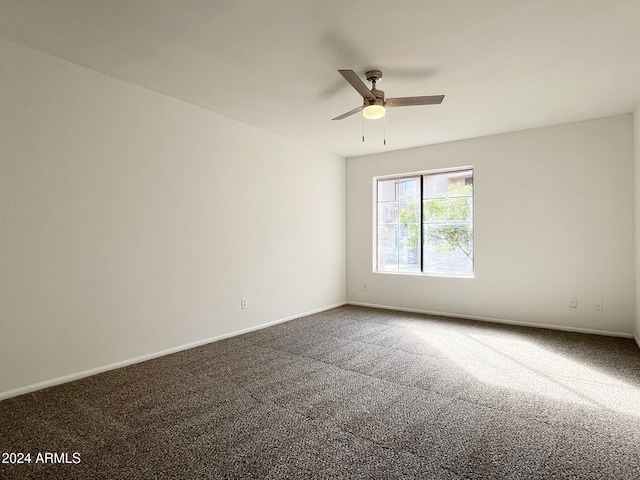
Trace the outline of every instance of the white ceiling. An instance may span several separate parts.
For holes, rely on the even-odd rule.
[[[2,37],[277,134],[347,157],[624,113],[633,111],[640,98],[640,0],[353,0],[0,0],[0,33]],[[383,121],[366,121],[366,142],[361,141],[363,122],[359,114],[337,122],[330,119],[360,105],[361,98],[336,71],[347,68],[361,75],[370,68],[382,69],[384,77],[379,86],[389,97],[446,94],[443,105],[389,109],[386,121],[387,146],[383,146]]]

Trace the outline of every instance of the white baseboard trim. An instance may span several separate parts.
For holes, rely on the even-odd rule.
[[[431,315],[467,319],[495,323],[529,327],[550,329],[562,331],[591,334],[616,337],[629,338],[634,338],[633,334],[626,333],[566,326],[528,322],[515,321],[504,319],[471,315],[415,309],[369,303],[348,301],[347,304],[352,305],[375,308],[401,311]],[[640,347],[640,342],[637,336],[635,338]]]
[[[101,373],[175,353],[236,336],[265,328],[306,316],[325,311],[345,305],[347,302],[339,303],[298,314],[255,326],[182,345],[118,362],[83,371],[74,373],[60,377],[4,392],[0,392],[0,401],[10,398],[80,379]]]

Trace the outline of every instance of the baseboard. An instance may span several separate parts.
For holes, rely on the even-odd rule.
[[[635,341],[639,348],[640,348],[640,338],[637,333],[636,335],[635,333],[634,337]]]
[[[570,332],[592,334],[607,336],[627,338],[634,338],[634,335],[627,333],[565,326],[528,322],[515,321],[497,318],[435,311],[407,308],[369,303],[348,301],[347,304],[352,305],[392,310],[456,318],[468,319],[482,321],[486,322],[538,328],[550,329]],[[640,342],[637,336],[635,338],[640,347]]]
[[[118,362],[71,374],[19,388],[0,393],[0,401],[10,398],[30,393],[47,388],[87,377],[108,371],[139,363],[211,343],[265,328],[282,323],[306,316],[325,311],[345,305],[348,302],[343,302],[309,311],[251,327],[178,346]]]

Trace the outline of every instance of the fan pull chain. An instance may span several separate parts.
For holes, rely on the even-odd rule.
[[[386,114],[383,118],[383,145],[387,146],[386,145]]]
[[[361,116],[362,120],[362,141],[364,144],[365,140],[365,129],[364,120],[364,116]]]

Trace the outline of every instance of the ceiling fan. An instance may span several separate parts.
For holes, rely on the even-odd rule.
[[[392,107],[426,105],[439,104],[444,100],[444,95],[406,97],[390,98],[385,99],[384,92],[376,88],[376,84],[382,80],[382,72],[379,70],[373,70],[366,72],[366,79],[373,84],[371,90],[367,87],[353,70],[337,70],[363,98],[363,105],[332,119],[333,120],[340,120],[350,116],[362,110],[364,118],[371,119],[378,119],[384,117],[386,112],[386,108]]]

